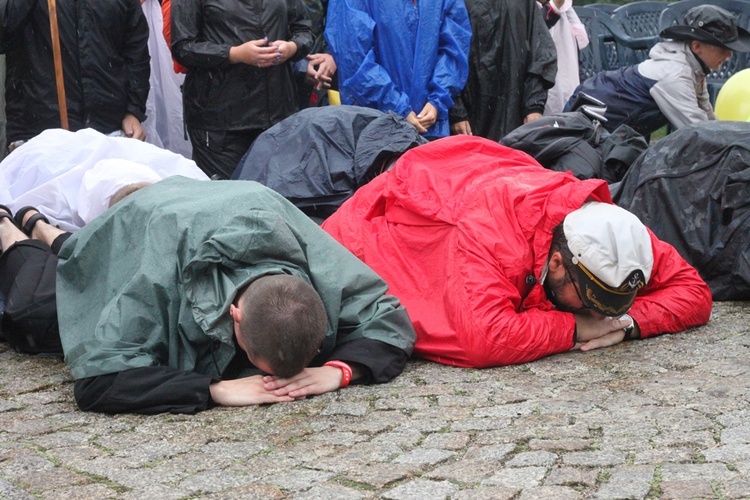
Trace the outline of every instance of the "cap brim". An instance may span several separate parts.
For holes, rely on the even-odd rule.
[[[618,288],[613,288],[602,282],[586,269],[581,263],[574,266],[580,293],[580,297],[585,307],[596,311],[604,316],[617,317],[627,312],[634,302],[638,289],[645,285],[642,272],[637,270],[630,274],[626,280]]]
[[[676,25],[665,28],[660,34],[659,37],[680,41],[690,41],[695,40],[717,46],[722,47],[738,52],[750,52],[750,33],[741,27],[738,27],[738,39],[728,43],[722,42],[706,31],[684,25]]]

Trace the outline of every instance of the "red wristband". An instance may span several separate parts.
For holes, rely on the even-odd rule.
[[[353,373],[352,369],[346,362],[335,360],[324,363],[324,366],[328,366],[335,367],[341,369],[343,377],[339,388],[347,387],[351,381]]]

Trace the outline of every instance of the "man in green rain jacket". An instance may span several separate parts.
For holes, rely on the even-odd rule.
[[[137,191],[69,238],[60,251],[57,278],[58,321],[65,359],[76,381],[74,398],[81,409],[106,412],[193,413],[217,404],[234,406],[285,401],[335,390],[353,380],[364,383],[388,382],[402,371],[416,338],[406,312],[379,277],[288,202],[274,192],[253,182],[217,181],[209,183],[174,177]],[[307,359],[309,366],[296,374],[275,372],[273,356],[259,355],[241,333],[242,300],[252,303],[266,292],[254,290],[269,276],[293,279],[312,286],[322,302],[324,318],[321,334]],[[282,335],[272,348],[282,362],[298,348],[295,340]],[[251,375],[256,367],[272,375]],[[261,328],[257,317],[248,328]]]

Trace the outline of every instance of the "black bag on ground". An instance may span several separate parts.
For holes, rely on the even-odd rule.
[[[610,134],[604,129],[599,121],[590,119],[582,110],[545,116],[519,127],[501,139],[500,144],[523,151],[532,156],[544,167],[556,171],[571,171],[579,179],[599,178],[611,183],[618,182],[626,172],[630,165],[648,146],[644,138],[630,127],[623,125]]]
[[[695,267],[710,287],[714,300],[750,300],[750,123],[711,121],[685,127],[658,141],[636,160],[614,194],[615,202],[638,216],[659,238],[672,244],[686,260]]]
[[[24,353],[63,356],[57,319],[56,298],[56,272],[57,258],[45,244],[35,240],[26,240],[10,248],[0,256],[0,294],[4,299],[4,309],[0,317],[0,329],[4,338],[15,350]]]

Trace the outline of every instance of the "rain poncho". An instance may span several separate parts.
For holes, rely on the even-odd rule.
[[[555,310],[540,282],[550,249],[553,228],[587,200],[611,202],[606,182],[599,180],[580,181],[568,173],[547,171],[525,154],[481,138],[458,136],[423,145],[404,154],[392,169],[365,185],[323,224],[323,228],[382,276],[407,308],[418,335],[415,353],[437,362],[464,367],[483,367],[526,362],[572,348],[575,326],[574,314]],[[629,313],[637,321],[643,337],[679,331],[708,321],[712,303],[709,289],[693,268],[682,259],[674,248],[651,235],[655,266],[647,286],[640,291]]]
[[[535,1],[503,0],[467,0],[466,4],[469,14],[473,33],[469,63],[469,75],[466,86],[457,99],[450,115],[451,124],[469,119],[473,135],[498,140],[523,123],[525,117],[532,112],[543,113],[547,96],[547,90],[554,85],[557,68],[555,47],[542,14]]]
[[[750,123],[714,121],[686,126],[658,141],[636,160],[618,188],[615,197],[618,204],[634,213],[662,239],[675,246],[682,256],[696,267],[711,288],[715,300],[750,300],[750,188]]]
[[[170,50],[162,32],[163,24],[162,10],[157,0],[144,0],[142,6],[149,28],[149,35],[148,44],[151,61],[150,91],[146,105],[148,117],[142,125],[147,134],[145,141],[182,155],[187,158],[191,157],[192,147],[184,132],[183,108],[181,87],[184,81],[184,75],[173,72],[173,63]]]
[[[239,289],[265,274],[288,273],[308,281],[320,294],[328,316],[328,332],[313,366],[360,339],[379,341],[410,353],[415,337],[406,312],[394,296],[385,295],[386,285],[378,276],[333,240],[326,236],[315,223],[276,193],[256,183],[231,181],[202,182],[175,176],[134,193],[69,238],[61,250],[57,274],[57,296],[60,333],[67,364],[76,379],[126,371],[134,368],[166,366],[219,379],[236,352],[232,320],[227,312]],[[375,381],[384,382],[377,364],[370,367]]]
[[[405,118],[412,111],[418,116],[428,101],[439,111],[437,121],[424,135],[432,137],[440,137],[449,135],[448,112],[454,104],[454,98],[464,86],[468,72],[467,59],[471,34],[468,16],[462,0],[330,0],[325,34],[329,49],[337,64],[339,88],[342,104],[353,104],[397,113]]]
[[[380,169],[388,167],[394,158],[411,148],[426,142],[408,122],[391,112],[385,113],[367,108],[343,105],[308,109],[298,112],[266,131],[257,138],[233,175],[233,179],[254,180],[278,192],[309,215],[324,218],[332,213],[361,186],[380,173]]]
[[[311,26],[304,7],[299,0],[181,0],[171,5],[172,20],[171,31],[173,57],[188,69],[183,88],[185,120],[188,128],[214,131],[266,129],[295,112],[296,106],[294,82],[292,74],[292,61],[304,58],[312,46]],[[265,36],[269,42],[284,40],[296,43],[297,51],[291,59],[281,64],[262,68],[242,63],[232,64],[229,60],[230,48],[254,40],[262,40]]]
[[[74,132],[57,129],[50,129],[43,132],[15,150],[0,163],[0,200],[15,212],[25,206],[34,206],[49,219],[51,223],[66,231],[75,231],[105,211],[113,194],[120,188],[135,182],[156,182],[169,176],[180,175],[200,180],[209,180],[193,161],[180,155],[131,138],[106,136],[92,129],[85,129]]]
[[[554,86],[549,89],[545,109],[545,114],[560,113],[575,89],[580,84],[579,71],[579,51],[589,45],[589,39],[584,26],[573,9],[573,0],[565,0],[560,10],[560,19],[549,31],[556,47],[557,57],[557,73]],[[548,5],[554,5],[553,1]]]

